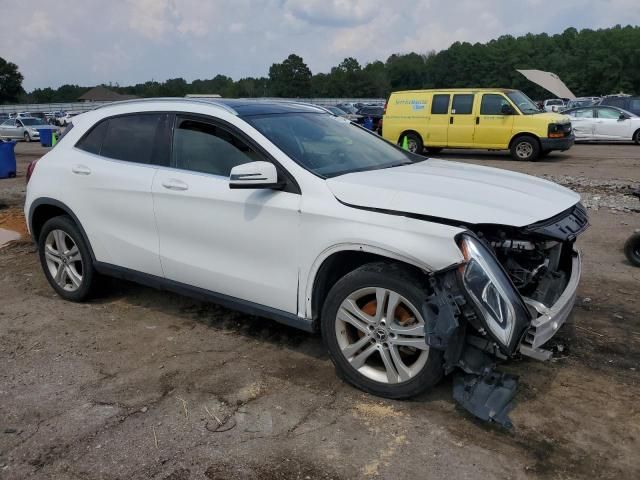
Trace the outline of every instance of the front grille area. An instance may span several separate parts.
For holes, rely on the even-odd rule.
[[[569,209],[549,219],[529,225],[526,229],[527,233],[537,234],[562,241],[572,241],[589,226],[587,210],[580,202]]]

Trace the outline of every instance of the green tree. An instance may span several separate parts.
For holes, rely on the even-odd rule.
[[[312,73],[301,57],[292,53],[281,63],[277,63],[272,65],[269,70],[269,83],[270,93],[275,96],[282,97],[306,97],[310,95],[311,91],[311,83]]]
[[[24,91],[22,87],[23,76],[19,71],[17,65],[0,57],[0,104],[4,103],[15,102]]]

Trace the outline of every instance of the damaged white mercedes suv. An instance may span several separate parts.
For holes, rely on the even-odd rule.
[[[545,180],[502,170],[426,158],[401,150],[364,129],[310,105],[285,102],[231,100],[151,99],[117,103],[77,116],[61,141],[30,170],[25,212],[47,280],[61,297],[78,302],[89,297],[99,275],[116,276],[198,297],[310,331],[320,330],[340,377],[365,391],[390,398],[411,397],[437,384],[444,375],[455,371],[454,398],[475,415],[505,424],[516,384],[515,378],[495,371],[495,362],[521,354],[544,360],[550,353],[542,348],[564,322],[572,309],[580,273],[580,258],[574,245],[577,236],[589,226],[578,194]]]

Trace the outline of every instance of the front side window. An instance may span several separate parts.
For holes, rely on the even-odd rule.
[[[451,113],[455,115],[467,114],[471,114],[473,110],[474,94],[454,94],[453,99]]]
[[[507,96],[518,108],[522,113],[526,115],[540,113],[541,111],[533,101],[526,95],[520,91],[516,90],[507,92]]]
[[[598,110],[598,117],[604,119],[613,119],[618,120],[621,114],[619,111],[611,108],[601,108],[599,109]]]
[[[450,95],[448,94],[434,94],[431,111],[432,114],[448,114]]]
[[[502,111],[502,107],[505,105],[510,106],[510,103],[502,95],[494,94],[483,94],[481,103],[480,114],[483,115],[503,115]]]
[[[394,167],[425,160],[424,158],[404,151],[362,128],[328,114],[308,113],[289,113],[249,116],[243,118],[259,131],[281,150],[304,168],[319,176],[327,178],[352,172]]]
[[[224,128],[204,121],[178,117],[176,121],[172,147],[174,165],[178,168],[198,172],[228,177],[232,168],[238,165],[255,161],[266,160],[244,142]]]

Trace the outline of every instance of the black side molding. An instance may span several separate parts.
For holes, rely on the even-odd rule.
[[[161,290],[170,291],[193,298],[218,304],[227,308],[239,311],[251,315],[268,318],[277,322],[312,333],[316,331],[312,320],[298,317],[294,314],[234,297],[152,275],[102,262],[94,262],[95,269],[101,274],[130,281]]]

